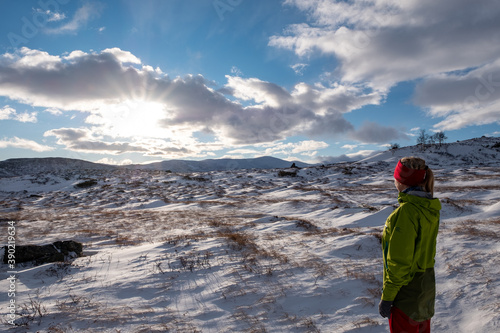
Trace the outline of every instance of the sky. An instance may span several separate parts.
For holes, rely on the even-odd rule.
[[[31,157],[65,157],[112,164],[145,163],[170,159],[250,158],[268,156],[314,163],[355,158],[388,148],[391,144],[414,145],[421,130],[431,135],[442,130],[447,137],[447,142],[500,134],[500,2],[496,0],[362,0],[358,1],[310,0],[111,0],[107,1],[53,0],[22,1],[0,0],[0,159]]]

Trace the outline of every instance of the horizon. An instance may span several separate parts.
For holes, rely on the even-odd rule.
[[[318,165],[324,163],[331,164],[351,162],[355,162],[365,158],[371,157],[384,152],[393,150],[389,148],[382,150],[374,151],[370,154],[365,155],[357,158],[351,158],[346,155],[342,155],[330,157],[330,160],[321,161],[314,163],[310,163],[299,160],[286,160],[275,156],[267,155],[247,158],[231,157],[210,158],[204,159],[168,159],[152,161],[148,161],[143,163],[118,164],[112,164],[87,160],[80,158],[73,158],[61,156],[56,156],[17,158],[8,158],[4,160],[0,160],[0,162],[3,162],[14,159],[70,159],[99,164],[103,164],[111,166],[118,166],[145,165],[164,162],[174,161],[197,162],[216,160],[232,159],[237,160],[253,159],[266,158],[266,157],[279,159],[290,163],[295,162],[303,163],[312,166]],[[442,145],[446,145],[484,138],[497,138],[495,137],[481,136],[483,137],[478,137],[454,141],[456,142],[444,142],[440,144],[438,143],[429,144],[429,147],[441,147]],[[396,147],[395,150],[415,147],[418,150],[418,144]],[[423,152],[427,151],[427,147]]]
[[[112,165],[146,164],[170,160],[245,159],[265,156],[314,164],[344,156],[355,159],[381,151],[396,143],[402,147],[415,145],[421,129],[430,134],[442,131],[448,138],[446,142],[461,141],[485,136],[498,137],[500,132],[500,7],[495,0],[457,4],[451,0],[441,1],[378,2],[358,4],[341,1],[274,0],[270,1],[217,0],[190,4],[180,0],[165,2],[159,0],[107,2],[100,1],[70,2],[66,0],[22,1],[9,0],[1,3],[0,25],[0,159],[62,157]]]

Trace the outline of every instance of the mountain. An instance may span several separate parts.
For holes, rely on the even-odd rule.
[[[0,161],[0,178],[17,176],[27,174],[33,174],[47,172],[64,172],[78,170],[112,170],[116,168],[115,166],[90,162],[82,160],[76,159],[53,157],[49,158],[21,158],[9,159],[4,161]]]
[[[19,158],[0,161],[0,178],[47,172],[62,172],[92,170],[115,170],[119,169],[146,170],[161,170],[181,173],[237,170],[246,169],[262,169],[289,168],[294,162],[297,167],[307,167],[312,165],[297,161],[288,161],[272,157],[266,156],[257,158],[241,159],[209,159],[200,161],[184,160],[169,160],[147,164],[139,164],[123,166],[118,166],[96,163],[77,159],[63,158]],[[336,159],[324,162],[324,164],[351,163],[372,163],[385,162],[392,163],[405,156],[416,156],[424,158],[430,167],[443,164],[464,166],[471,165],[481,165],[485,166],[496,163],[500,158],[500,138],[494,137],[483,137],[450,143],[428,146],[423,149],[418,146],[409,146],[387,151],[376,152],[366,157],[359,157],[357,161]]]
[[[294,163],[299,167],[305,167],[309,165],[300,161],[291,162],[272,157],[261,157],[249,159],[211,159],[199,161],[181,160],[171,160],[141,165],[137,164],[124,166],[117,166],[90,162],[78,159],[62,158],[27,158],[9,159],[4,161],[0,161],[0,178],[17,176],[21,175],[48,172],[64,172],[82,170],[104,170],[131,169],[154,170],[160,170],[176,172],[196,172],[223,171],[245,169],[262,169],[285,168],[289,167]]]
[[[142,165],[138,165],[126,166],[126,168],[132,168],[152,170],[169,170],[173,172],[197,172],[220,171],[225,171],[245,169],[262,169],[285,168],[290,167],[294,162],[297,167],[305,167],[310,165],[299,161],[292,162],[272,157],[266,156],[264,157],[245,159],[209,159],[200,161],[178,160],[170,160]]]

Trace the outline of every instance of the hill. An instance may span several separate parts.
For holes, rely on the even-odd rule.
[[[89,170],[112,170],[116,168],[110,165],[95,163],[77,159],[52,157],[50,158],[21,158],[9,159],[4,161],[0,161],[0,178],[5,177],[20,176],[18,175],[43,173],[48,172],[61,173],[73,170],[78,170],[82,171]]]
[[[55,158],[29,158],[9,159],[4,161],[0,161],[0,177],[10,177],[31,174],[51,172],[55,173],[74,172],[83,172],[87,170],[98,170],[105,171],[125,169],[142,170],[159,170],[183,173],[196,172],[222,171],[246,169],[263,169],[284,168],[289,167],[294,163],[299,167],[304,167],[309,165],[300,161],[292,162],[272,157],[263,157],[247,159],[211,159],[199,161],[181,160],[170,160],[147,164],[139,164],[123,166],[117,166],[97,163],[76,159],[53,157]]]
[[[416,156],[425,159],[428,165],[453,166],[468,166],[476,165],[480,166],[497,165],[500,158],[500,138],[494,137],[483,137],[437,145],[427,146],[423,148],[419,146],[412,146],[404,147],[384,152],[380,152],[358,161],[358,163],[371,163],[380,161],[393,162],[405,156]]]
[[[500,164],[497,139],[480,138],[422,150],[415,146],[377,153],[370,157],[356,162],[304,167],[299,170],[257,169],[184,173],[172,173],[143,169],[114,168],[110,171],[90,168],[78,173],[55,172],[0,178],[0,226],[15,232],[15,245],[52,243],[61,239],[82,242],[85,256],[62,262],[35,266],[31,264],[16,264],[15,326],[8,326],[11,332],[226,332],[299,332],[388,333],[387,320],[380,317],[377,306],[381,295],[383,266],[380,239],[385,220],[398,204],[392,174],[397,158],[414,154],[426,159],[436,176],[435,196],[443,203],[436,255],[436,313],[431,323],[433,332],[497,332],[500,322],[500,258],[498,254],[500,234]],[[7,307],[12,298],[4,291],[0,296],[0,306]],[[0,279],[0,290],[12,288],[11,279]],[[0,270],[6,272],[15,269],[0,262]]]
[[[266,156],[262,157],[245,159],[209,159],[200,161],[180,160],[170,160],[142,165],[125,166],[126,168],[130,168],[152,170],[168,170],[174,172],[198,172],[221,171],[225,171],[247,169],[264,169],[285,168],[289,167],[294,163],[299,167],[305,167],[310,165],[299,161],[292,162],[272,157]]]

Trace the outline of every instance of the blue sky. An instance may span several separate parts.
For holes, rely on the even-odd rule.
[[[353,1],[314,0],[243,0],[85,1],[53,0],[24,1],[2,0],[0,6],[0,160],[11,158],[61,156],[115,164],[140,163],[167,159],[248,158],[266,155],[309,162],[334,161],[345,155],[352,158],[387,148],[387,144],[413,145],[421,128],[430,133],[444,130],[449,142],[483,136],[498,136],[500,131],[500,3],[495,0],[472,1],[461,0],[379,0]]]

